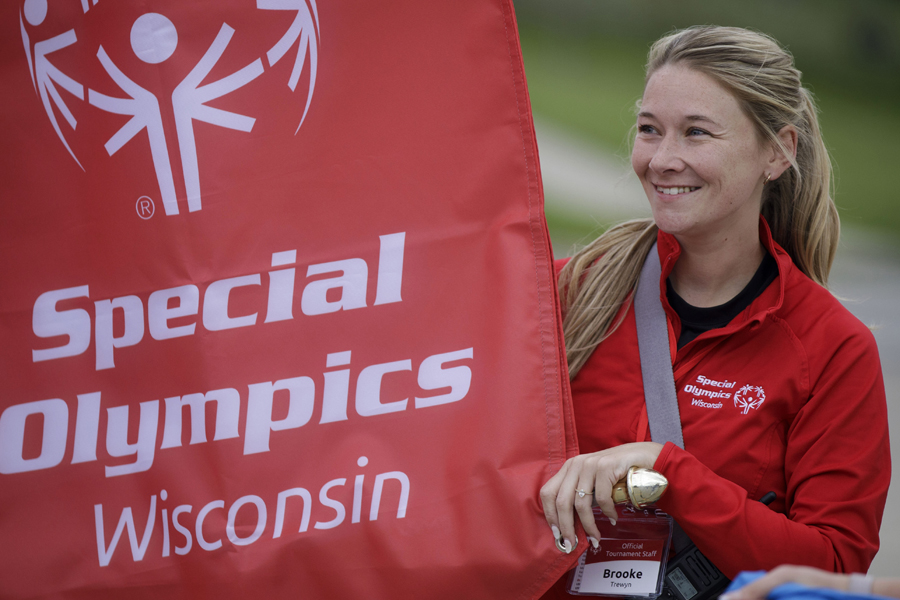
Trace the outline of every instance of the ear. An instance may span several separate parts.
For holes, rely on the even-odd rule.
[[[782,150],[778,145],[772,144],[771,148],[771,152],[766,168],[771,180],[778,179],[782,173],[791,166],[791,162]],[[778,139],[791,158],[796,158],[798,135],[796,128],[792,125],[788,124],[783,127],[777,134]]]

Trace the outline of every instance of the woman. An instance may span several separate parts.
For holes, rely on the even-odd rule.
[[[631,161],[651,204],[653,219],[629,222],[611,229],[567,262],[558,277],[564,313],[564,331],[581,455],[570,460],[541,490],[542,505],[553,533],[570,552],[576,543],[575,514],[595,546],[600,535],[590,510],[593,499],[612,521],[617,515],[609,491],[631,466],[654,468],[669,479],[669,489],[658,505],[677,521],[700,550],[729,578],[741,570],[767,569],[790,561],[833,571],[866,571],[878,547],[878,533],[889,481],[890,461],[883,381],[873,335],[825,289],[839,234],[838,216],[830,195],[831,171],[812,100],[787,52],[768,36],[738,28],[694,27],[664,37],[651,48]],[[641,266],[655,241],[662,267],[660,294],[666,317],[685,447],[653,443],[649,435],[631,297]],[[768,507],[757,501],[770,491],[777,497]]]

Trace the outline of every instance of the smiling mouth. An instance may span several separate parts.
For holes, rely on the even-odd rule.
[[[656,191],[662,194],[669,195],[675,195],[679,194],[692,192],[700,188],[698,187],[669,187],[655,186]]]

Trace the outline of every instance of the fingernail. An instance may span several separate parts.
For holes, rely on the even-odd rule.
[[[617,519],[611,517],[610,516],[609,521],[612,526],[616,526]]]
[[[561,534],[560,535],[560,531],[557,526],[553,525],[551,525],[551,529],[554,537],[554,539],[559,539]]]
[[[569,540],[565,539],[563,542],[564,550],[565,548],[565,553],[568,554],[572,552],[573,548],[572,544]]]
[[[591,536],[588,536],[588,539],[591,544],[595,550],[599,548],[599,540]]]

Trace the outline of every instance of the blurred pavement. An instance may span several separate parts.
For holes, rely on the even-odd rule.
[[[890,428],[894,442],[892,452],[894,481],[888,499],[881,531],[881,548],[869,571],[876,576],[895,576],[900,558],[900,483],[896,483],[900,472],[900,302],[900,246],[867,231],[849,229],[845,225],[840,248],[831,275],[831,288],[849,310],[873,329],[879,348],[887,393]],[[646,198],[626,159],[615,156],[544,121],[535,119],[547,211],[572,222],[590,219],[606,223],[649,215]],[[590,240],[566,239],[555,236],[552,241],[557,257],[571,254],[573,246]]]

